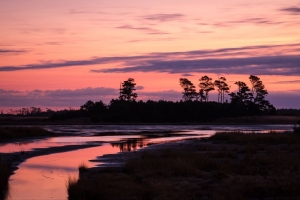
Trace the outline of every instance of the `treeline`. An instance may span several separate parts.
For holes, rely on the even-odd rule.
[[[97,102],[89,101],[81,106],[80,110],[74,110],[66,111],[65,113],[55,114],[49,120],[63,120],[84,117],[89,118],[91,122],[124,123],[128,122],[143,123],[168,123],[201,122],[209,122],[219,118],[223,118],[245,116],[249,116],[265,114],[275,114],[277,110],[273,109],[266,113],[256,109],[250,109],[245,106],[237,104],[212,102],[186,101],[179,101],[175,102],[162,100],[158,101],[153,101],[149,100],[145,102],[143,101],[128,101],[117,99],[112,99],[109,105],[105,105],[102,101]]]
[[[26,107],[28,108],[13,109],[9,109],[5,114],[3,110],[0,110],[0,116],[24,116],[41,117],[49,117],[53,115],[55,113],[61,111],[55,111],[48,108],[46,108],[46,110],[41,109],[43,108],[37,107]]]
[[[243,82],[239,81],[235,83],[238,87],[238,92],[229,93],[229,87],[224,76],[214,82],[207,76],[203,76],[200,80],[199,86],[200,88],[199,92],[196,91],[196,87],[186,78],[180,78],[179,83],[183,89],[183,100],[174,102],[161,100],[157,101],[147,100],[149,101],[136,101],[138,95],[135,91],[135,83],[132,77],[122,83],[120,87],[120,94],[118,99],[111,100],[109,104],[105,105],[102,101],[96,102],[88,101],[77,110],[72,110],[62,113],[53,115],[50,120],[60,120],[83,117],[88,118],[93,122],[119,123],[126,122],[168,123],[193,122],[209,122],[221,118],[225,118],[245,116],[249,116],[271,114],[275,114],[276,110],[272,104],[264,98],[268,93],[260,79],[256,76],[251,75],[249,79],[252,85],[251,89]],[[215,86],[219,93],[218,102],[214,102],[208,101],[209,92],[215,89]],[[225,101],[225,95],[227,92],[230,97],[230,102]]]
[[[300,109],[277,109],[276,111],[278,115],[289,116],[300,116]]]
[[[54,121],[78,118],[83,118],[88,119],[92,122],[115,123],[129,122],[138,123],[164,123],[199,122],[209,122],[221,118],[227,118],[247,116],[268,115],[276,114],[276,108],[265,98],[268,93],[262,81],[256,76],[250,74],[249,79],[251,85],[249,88],[245,82],[240,81],[234,82],[238,87],[237,92],[230,92],[230,87],[226,82],[226,77],[221,77],[214,81],[209,76],[204,76],[199,79],[199,90],[197,90],[193,83],[186,78],[179,78],[179,84],[183,90],[182,100],[176,102],[163,100],[155,101],[150,100],[146,101],[137,101],[138,95],[135,88],[136,84],[133,78],[124,81],[120,86],[120,93],[118,99],[112,99],[108,104],[104,104],[101,100],[97,102],[88,101],[78,109],[74,109],[55,111],[48,109],[44,112],[39,108],[32,107],[28,109],[24,108],[16,111],[15,114],[29,116],[44,116],[48,115],[50,120]],[[209,92],[216,89],[218,93],[218,102],[209,101]],[[229,96],[229,101],[225,98],[225,94]]]

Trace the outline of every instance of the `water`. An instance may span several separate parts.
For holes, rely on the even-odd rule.
[[[53,199],[67,200],[66,183],[69,176],[78,177],[78,167],[80,163],[84,162],[90,167],[102,164],[88,161],[106,154],[114,154],[124,151],[134,151],[146,147],[150,144],[159,143],[185,139],[207,137],[221,130],[240,130],[248,132],[254,131],[258,131],[263,133],[271,130],[276,131],[281,131],[292,130],[293,125],[221,125],[217,126],[175,125],[129,125],[81,126],[73,125],[71,126],[44,126],[45,129],[58,133],[71,133],[71,136],[56,137],[52,137],[44,139],[19,141],[14,143],[4,144],[0,145],[0,153],[7,153],[33,151],[38,151],[45,148],[63,146],[88,144],[92,143],[99,146],[59,153],[30,158],[19,165],[19,169],[10,177],[10,189],[9,200],[28,199],[32,200]]]

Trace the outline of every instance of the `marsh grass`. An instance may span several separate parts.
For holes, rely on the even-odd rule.
[[[296,134],[289,132],[285,132],[279,133],[270,131],[269,133],[245,133],[238,131],[226,131],[222,132],[218,132],[210,137],[209,139],[210,141],[214,141],[238,144],[245,144],[256,145],[261,144],[265,145],[288,144],[296,144],[300,142],[300,136],[299,138]]]
[[[10,164],[6,162],[4,162],[0,160],[0,199],[5,199],[5,198],[7,194],[9,185],[8,184],[9,177],[11,174],[11,164]]]
[[[53,133],[44,129],[40,127],[23,127],[19,126],[21,127],[0,127],[0,142],[1,140],[12,139],[23,138],[30,137],[34,137],[49,136],[53,135]]]
[[[86,172],[88,170],[88,166],[85,162],[81,162],[79,165],[78,169],[80,174]]]
[[[300,136],[292,133],[245,134],[238,132],[225,133],[218,133],[209,139],[202,142],[196,142],[170,149],[164,149],[142,153],[140,158],[128,160],[121,169],[101,169],[97,172],[79,180],[74,184],[70,184],[69,191],[69,200],[89,199],[207,199],[300,199],[300,160],[298,159],[300,155],[300,144],[299,140]]]

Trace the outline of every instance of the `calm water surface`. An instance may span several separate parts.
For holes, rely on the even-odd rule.
[[[38,150],[44,148],[72,145],[78,145],[90,143],[98,144],[99,146],[67,152],[59,153],[55,153],[48,155],[35,157],[27,160],[19,165],[19,169],[10,177],[10,189],[9,200],[25,200],[60,199],[67,200],[66,183],[69,176],[78,177],[78,167],[80,163],[84,162],[90,167],[101,164],[89,161],[105,154],[115,154],[124,151],[134,151],[148,146],[148,144],[170,142],[169,141],[186,139],[207,137],[221,130],[239,130],[249,132],[253,131],[268,132],[269,130],[278,131],[292,130],[292,125],[231,125],[220,126],[212,125],[202,126],[188,125],[184,126],[172,125],[158,125],[154,126],[144,125],[128,125],[82,126],[73,125],[71,126],[44,126],[45,129],[58,133],[71,133],[71,136],[57,137],[35,140],[29,140],[0,145],[0,152],[4,153],[20,152]],[[163,135],[158,133],[163,131]]]

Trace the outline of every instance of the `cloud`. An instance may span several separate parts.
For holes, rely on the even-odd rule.
[[[289,56],[261,56],[257,57],[235,58],[229,58],[221,59],[223,58],[188,60],[151,60],[143,63],[143,64],[131,67],[117,68],[112,68],[99,70],[98,72],[109,73],[117,73],[140,72],[161,72],[174,74],[177,73],[221,73],[242,74],[272,75],[300,75],[300,55],[291,55]]]
[[[289,7],[281,9],[281,11],[288,12],[289,14],[296,15],[300,15],[300,7]]]
[[[97,101],[101,100],[107,104],[111,101],[109,100],[118,98],[119,94],[119,90],[116,88],[107,88],[101,87],[99,88],[86,88],[71,90],[38,90],[24,91],[6,90],[0,89],[0,101],[1,109],[32,107],[50,108],[53,109],[58,108],[60,109],[72,107],[74,108],[78,108],[82,105],[88,100]],[[300,90],[296,90],[292,91],[269,91],[267,98],[276,108],[300,108],[299,100],[300,98]],[[144,100],[142,101],[153,100],[180,101],[182,98],[182,91],[169,90],[161,91],[153,91],[149,92],[144,90],[139,89],[137,90],[138,96],[138,100]],[[210,94],[210,100],[217,101],[217,92],[213,90]],[[140,86],[141,89],[144,86]],[[226,98],[229,99],[228,95]]]
[[[300,83],[300,80],[292,80],[288,81],[281,81],[271,82],[269,83],[283,84],[296,84]]]
[[[118,98],[118,89],[112,88],[108,88],[100,87],[98,88],[85,88],[73,90],[38,90],[24,91],[6,90],[0,89],[0,103],[1,107],[6,107],[10,108],[19,107],[66,107],[64,108],[73,107],[78,107],[83,104],[88,100],[97,101],[102,100],[108,102],[113,98]]]
[[[187,73],[183,73],[182,76],[194,76],[194,75]]]
[[[131,56],[103,57],[95,57],[88,59],[79,60],[51,61],[32,64],[19,66],[0,66],[0,71],[38,70],[43,69],[58,68],[78,66],[86,66],[106,64],[108,63],[120,66],[119,68],[97,69],[90,70],[91,72],[102,73],[146,72],[160,72],[184,74],[199,73],[220,73],[243,74],[272,75],[299,75],[300,73],[299,61],[300,57],[300,44],[270,45],[250,46],[242,47],[205,50],[198,50],[182,52],[173,52],[151,53],[141,55]]]
[[[135,30],[142,31],[148,34],[157,34],[162,35],[167,34],[169,33],[164,32],[154,29],[146,27],[134,27],[130,25],[125,25],[121,26],[115,28],[122,29]]]
[[[174,14],[158,14],[142,16],[142,19],[154,21],[163,22],[170,21],[179,20],[185,17],[185,15],[177,13],[172,13]]]
[[[111,101],[109,100],[118,98],[119,94],[119,90],[116,88],[108,88],[101,87],[97,88],[86,88],[71,90],[38,90],[24,91],[6,90],[0,89],[0,109],[9,108],[37,107],[46,108],[70,108],[68,107],[78,108],[82,105],[88,100],[97,101],[101,100],[107,104]],[[174,101],[180,100],[182,96],[181,92],[175,91],[174,90],[160,91],[149,92],[145,91],[143,86],[137,86],[138,100],[176,100]]]
[[[147,100],[164,100],[177,101],[181,100],[182,94],[183,93],[173,90],[164,90],[166,91],[161,91],[145,92],[147,91],[140,92],[138,93],[138,97],[146,101]]]
[[[238,25],[247,24],[264,25],[275,25],[284,23],[282,22],[278,22],[269,20],[265,18],[246,18],[246,19],[231,21],[225,21],[212,24],[206,24],[200,23],[200,25],[211,25],[219,27],[229,27]]]
[[[0,49],[0,55],[3,54],[5,55],[10,54],[16,54],[24,53],[28,52],[24,50],[19,50],[5,49]]]
[[[277,91],[279,92],[273,91],[275,92],[269,91],[267,98],[276,108],[295,108],[300,109],[299,98],[300,100],[300,90],[296,90],[292,91]]]
[[[134,88],[138,89],[136,90],[142,90],[146,88],[143,86],[138,86]]]

